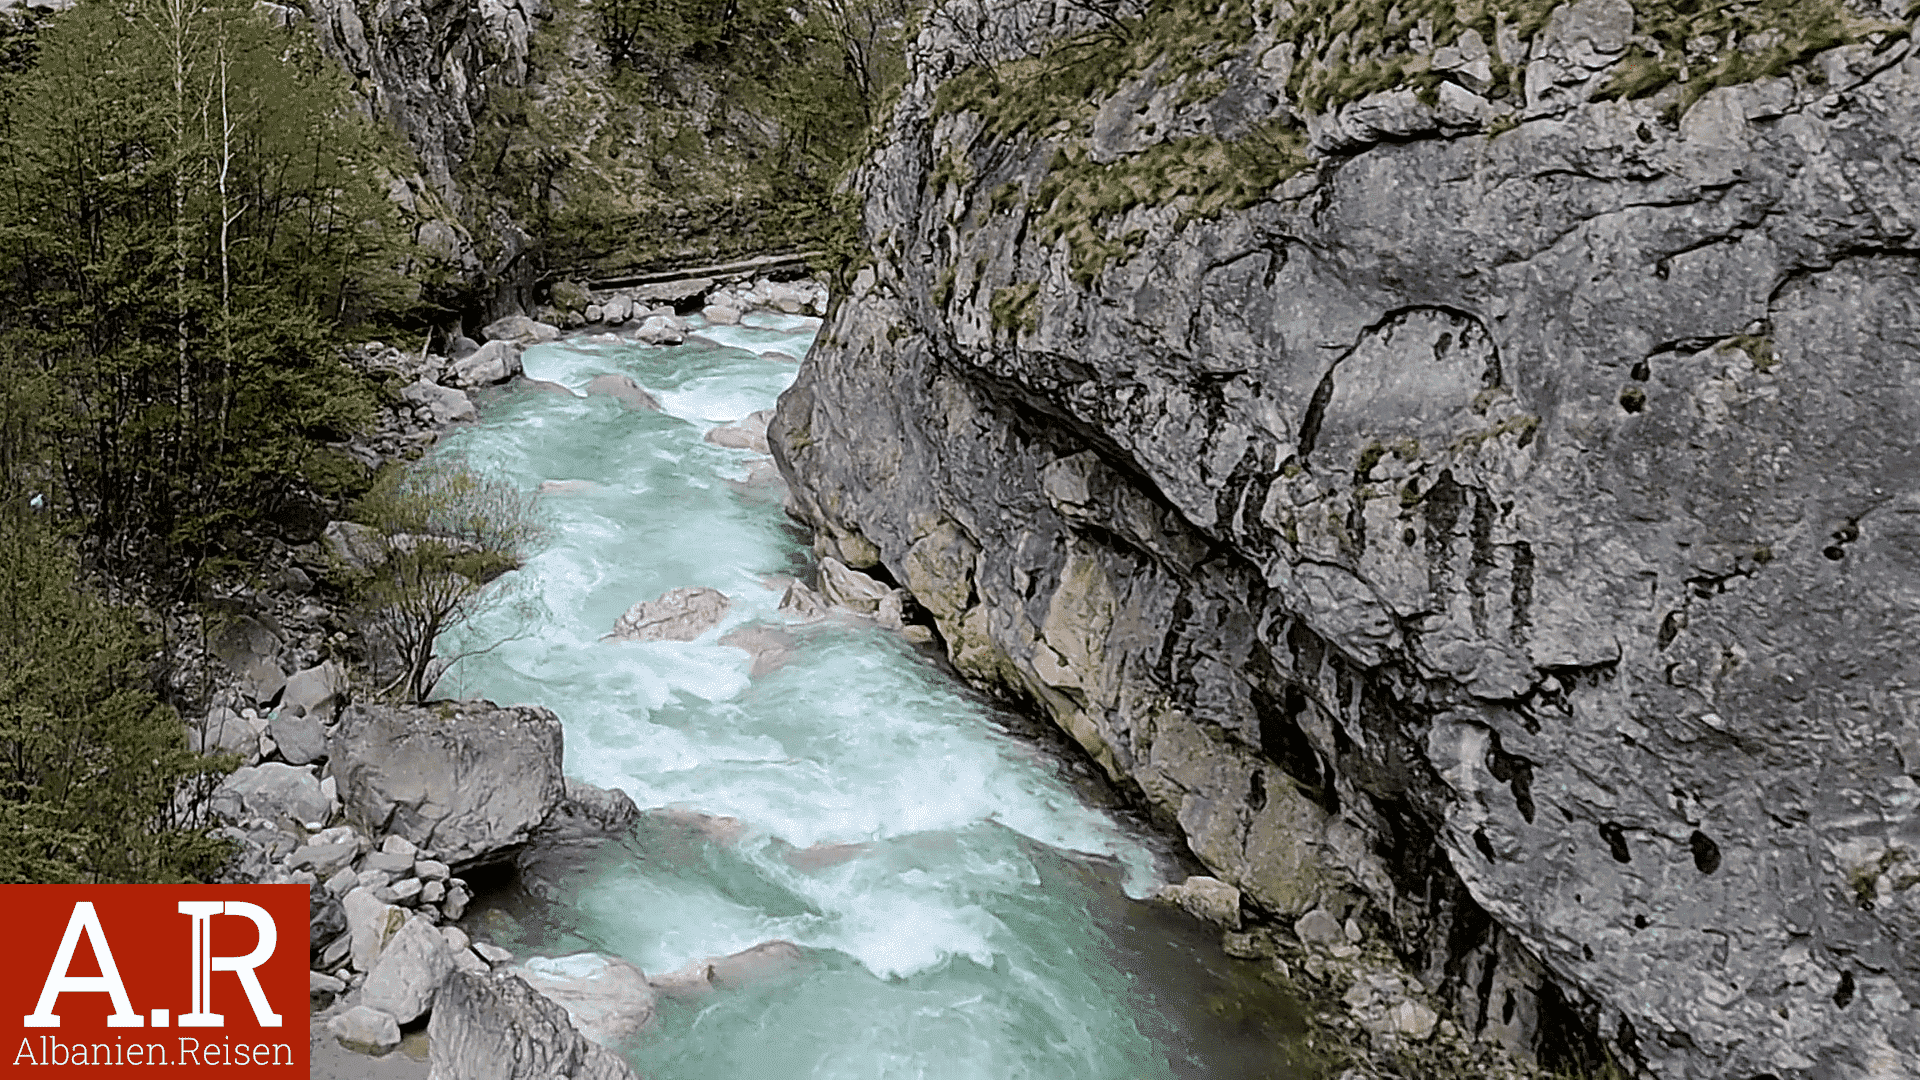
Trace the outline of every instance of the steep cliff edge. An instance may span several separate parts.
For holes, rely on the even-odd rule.
[[[1436,26],[1421,6],[1160,7],[1138,19],[1105,8],[956,0],[929,14],[886,136],[857,179],[874,259],[858,272],[774,420],[771,438],[822,549],[855,566],[882,566],[928,610],[962,672],[1043,707],[1105,767],[1180,825],[1200,859],[1273,916],[1353,912],[1453,1003],[1463,1026],[1556,1063],[1595,1033],[1630,1067],[1661,1078],[1897,1077],[1920,1073],[1920,440],[1920,68],[1899,9],[1746,5],[1723,35],[1674,31],[1674,5],[1603,0]]]

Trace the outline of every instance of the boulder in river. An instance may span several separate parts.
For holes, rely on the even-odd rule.
[[[706,442],[723,447],[750,450],[762,454],[768,454],[767,427],[772,415],[772,409],[755,412],[737,421],[710,429],[703,438]]]
[[[460,701],[429,706],[349,706],[333,732],[328,773],[337,777],[347,819],[372,835],[396,833],[418,845],[434,849],[458,871],[466,867],[507,858],[524,846],[563,798],[561,723],[550,711],[534,706],[500,707],[484,701]]]
[[[522,371],[521,345],[514,341],[496,340],[487,343],[471,355],[453,363],[451,375],[456,386],[469,388],[491,385],[507,381]]]
[[[523,345],[537,344],[555,340],[560,336],[559,327],[524,316],[516,314],[499,319],[483,328],[481,333],[491,342],[511,342]]]
[[[618,326],[630,320],[634,313],[634,304],[632,298],[624,294],[613,294],[602,306],[602,321],[610,325]]]
[[[721,304],[710,304],[702,309],[702,314],[710,324],[715,326],[732,325],[740,323],[742,314],[737,308]]]
[[[564,780],[564,797],[542,825],[541,836],[543,840],[565,840],[618,834],[630,828],[640,815],[637,806],[626,792],[618,789],[606,789],[572,777]]]
[[[621,374],[602,374],[594,378],[587,384],[586,391],[588,395],[603,394],[613,397],[629,408],[656,411],[660,410],[659,402],[649,393],[628,376]]]
[[[678,345],[685,341],[687,328],[684,321],[675,316],[665,315],[649,315],[635,333],[635,339],[645,344],[658,345]]]
[[[632,641],[692,641],[719,623],[730,607],[730,598],[717,590],[701,587],[684,587],[671,590],[654,600],[636,603],[618,620],[610,637]]]
[[[837,559],[827,557],[820,560],[821,576],[821,592],[829,603],[855,613],[870,616],[876,614],[882,602],[893,591],[892,587],[868,575],[852,569]]]
[[[1209,876],[1195,875],[1187,878],[1182,883],[1163,886],[1155,892],[1156,897],[1176,904],[1195,917],[1234,931],[1241,926],[1240,891],[1232,885]]]
[[[576,1028],[599,1043],[612,1047],[630,1040],[651,1021],[655,1010],[655,993],[641,969],[624,959],[593,953],[585,953],[559,958],[531,958],[516,973],[537,990],[564,1007]]]
[[[429,412],[435,425],[443,425],[464,421],[477,421],[478,413],[471,399],[465,391],[455,387],[442,386],[423,377],[401,390],[402,398],[417,406],[424,406]],[[461,361],[455,361],[455,370],[459,372]]]
[[[621,1057],[578,1032],[564,1007],[542,995],[514,973],[456,971],[442,984],[428,1027],[431,1080],[639,1080]]]

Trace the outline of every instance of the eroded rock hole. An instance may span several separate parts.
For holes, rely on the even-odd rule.
[[[1680,631],[1685,628],[1687,621],[1684,613],[1677,611],[1668,613],[1662,621],[1657,634],[1657,648],[1662,651],[1670,645],[1677,637]]]
[[[1845,556],[1845,552],[1843,548],[1837,545],[1830,545],[1823,549],[1823,555],[1828,559],[1832,561],[1841,561]]]
[[[1650,380],[1650,363],[1644,359],[1634,364],[1630,371],[1630,378],[1635,381],[1644,383]]]
[[[1503,1025],[1511,1025],[1517,1008],[1516,996],[1513,991],[1510,989],[1505,992],[1501,1013]]]
[[[1251,775],[1246,802],[1250,809],[1256,813],[1260,812],[1266,807],[1268,800],[1263,772],[1256,770]]]
[[[1856,986],[1854,977],[1849,970],[1841,974],[1838,986],[1833,995],[1833,1000],[1837,1008],[1845,1009],[1851,1004],[1855,996]]]
[[[1635,914],[1633,921],[1634,925],[1637,930],[1645,930],[1649,925],[1649,920],[1642,914]]]
[[[1695,829],[1688,840],[1696,867],[1702,874],[1712,874],[1721,866],[1721,853],[1716,843],[1704,833]]]
[[[1604,821],[1599,824],[1598,829],[1600,835],[1607,844],[1614,861],[1624,864],[1631,862],[1631,854],[1628,848],[1623,827],[1613,821]]]
[[[1497,779],[1508,784],[1517,806],[1523,817],[1530,825],[1535,817],[1535,805],[1531,795],[1531,787],[1534,763],[1523,756],[1504,752],[1498,734],[1494,733],[1487,752],[1489,772]]]
[[[1629,414],[1637,414],[1643,411],[1647,402],[1647,395],[1644,389],[1637,386],[1628,386],[1621,390],[1618,399],[1619,406]]]

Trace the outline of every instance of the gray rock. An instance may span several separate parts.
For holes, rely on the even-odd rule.
[[[683,587],[674,589],[653,600],[636,603],[618,620],[610,636],[621,640],[640,641],[666,640],[675,641],[692,641],[718,624],[730,608],[731,600],[721,591],[702,587]]]
[[[556,839],[578,839],[619,834],[629,829],[639,816],[639,810],[629,795],[618,789],[606,789],[572,778],[564,780],[564,798],[541,828],[546,837]],[[443,870],[443,864],[431,864]],[[428,876],[424,870],[420,876]]]
[[[307,769],[276,762],[241,768],[226,778],[215,791],[211,801],[214,812],[227,820],[238,821],[253,818],[264,818],[296,832],[309,822],[324,822],[331,812],[331,804],[322,795],[318,781]]]
[[[620,374],[603,374],[591,379],[586,388],[586,394],[605,394],[615,398],[628,408],[660,412],[660,402],[628,376]]]
[[[214,706],[202,719],[188,723],[189,747],[197,752],[206,754],[233,753],[247,754],[256,749],[260,730],[255,724],[224,706]]]
[[[560,336],[559,328],[550,324],[537,321],[524,315],[515,315],[505,317],[487,325],[481,331],[489,343],[508,342],[523,346],[553,341]]]
[[[1344,931],[1338,919],[1322,908],[1315,908],[1298,919],[1293,926],[1295,935],[1303,944],[1324,948],[1332,947],[1344,940]]]
[[[457,871],[474,864],[505,859],[524,846],[563,798],[561,725],[551,712],[530,705],[502,708],[486,702],[468,701],[444,705],[453,715],[444,719],[435,708],[349,706],[333,732],[328,772],[338,778],[345,819],[374,834],[393,833],[430,848]]]
[[[471,354],[454,362],[450,376],[456,387],[474,388],[506,382],[523,371],[521,354],[523,346],[514,340],[492,340]]]
[[[603,319],[607,324],[617,326],[627,322],[634,316],[634,304],[632,298],[624,294],[614,294],[602,305]]]
[[[322,538],[328,554],[332,560],[351,569],[364,570],[381,563],[386,558],[386,545],[378,530],[358,523],[343,521],[331,521],[325,528]]]
[[[415,874],[425,881],[431,881],[446,882],[450,876],[450,869],[447,863],[433,860],[421,859],[415,862],[413,869]],[[570,797],[572,787],[576,782],[569,779],[566,783]]]
[[[793,581],[783,594],[779,607],[780,612],[808,621],[812,621],[824,618],[829,614],[829,606],[823,597],[803,582]]]
[[[1186,878],[1182,883],[1161,887],[1155,895],[1176,904],[1195,917],[1237,931],[1241,925],[1240,893],[1237,888],[1211,877],[1195,875]]]
[[[459,360],[471,355],[479,349],[479,343],[463,335],[456,335],[448,342],[448,357],[453,360]]]
[[[393,1016],[364,1004],[355,1006],[327,1021],[327,1029],[343,1047],[356,1052],[373,1055],[383,1054],[398,1046],[401,1036],[398,1023]]]
[[[821,594],[828,603],[860,615],[872,616],[892,590],[890,586],[864,573],[851,569],[836,559],[830,557],[821,559]]]
[[[349,688],[345,670],[336,661],[328,661],[317,666],[305,669],[289,677],[279,707],[280,715],[312,716],[324,723],[332,723],[344,702]],[[275,740],[284,746],[287,741],[274,731]]]
[[[562,1005],[576,1028],[591,1039],[613,1048],[632,1039],[654,1016],[656,995],[641,970],[623,959],[592,953],[585,953],[559,958],[532,958],[514,972],[540,993]]]
[[[334,999],[345,992],[346,984],[343,980],[319,971],[310,971],[310,1005],[317,1010],[327,1008]]]
[[[649,315],[634,333],[635,340],[652,345],[678,345],[684,342],[687,330],[684,321],[669,315]]]
[[[515,975],[502,972],[484,974],[457,970],[445,980],[428,1026],[432,1080],[639,1080],[623,1059],[576,1031],[563,1007],[545,997]]]
[[[344,908],[339,898],[325,889],[310,889],[310,956],[318,958],[334,940],[348,931],[348,923]]]
[[[477,954],[492,965],[504,964],[513,962],[514,955],[509,951],[491,942],[473,942],[472,947]]]
[[[387,1013],[404,1025],[426,1014],[441,983],[455,969],[453,955],[445,940],[430,921],[413,915],[391,939],[373,963],[361,992],[363,1004]]]
[[[741,312],[735,307],[718,304],[710,304],[702,309],[702,314],[709,324],[717,326],[735,325],[741,322]]]
[[[393,895],[392,902],[398,904],[411,907],[421,900],[423,883],[420,879],[413,877],[406,877],[394,882],[390,885]]]
[[[749,450],[763,454],[769,452],[766,434],[767,425],[772,415],[772,410],[761,410],[730,424],[721,425],[709,430],[704,437],[705,442],[724,447]]]
[[[382,855],[398,856],[410,859],[418,857],[420,853],[420,847],[404,836],[397,834],[389,834],[382,838],[378,850]]]
[[[357,854],[357,847],[351,843],[309,844],[296,849],[288,858],[289,866],[294,869],[309,869],[320,879],[329,881],[343,870],[349,867]]]
[[[341,898],[351,937],[351,956],[354,968],[362,972],[369,972],[383,950],[406,923],[407,913],[401,908],[381,900],[371,888],[357,887]]]
[[[444,426],[452,423],[478,421],[478,413],[470,396],[462,389],[440,385],[423,378],[402,389],[402,397],[411,403],[428,408],[435,425]],[[467,358],[456,359],[456,371],[460,370],[459,364]]]

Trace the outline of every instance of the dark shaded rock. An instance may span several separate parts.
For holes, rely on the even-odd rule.
[[[310,950],[312,958],[318,958],[329,943],[347,931],[347,920],[344,908],[339,898],[324,888],[310,889]]]
[[[635,803],[623,790],[607,789],[568,777],[564,782],[564,796],[541,827],[545,838],[566,840],[616,835],[625,831],[638,819],[639,811]]]

